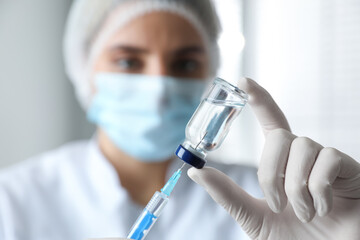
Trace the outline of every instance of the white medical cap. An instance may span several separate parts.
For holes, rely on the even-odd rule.
[[[102,43],[113,34],[115,30],[138,16],[154,11],[165,11],[177,14],[183,17],[191,23],[202,37],[210,59],[210,75],[214,75],[219,65],[219,51],[217,43],[218,36],[220,32],[220,25],[219,20],[211,0],[76,0],[73,5],[70,11],[64,37],[64,51],[65,69],[68,76],[73,83],[76,91],[77,98],[84,109],[89,105],[92,97],[89,75],[89,69],[91,64],[92,58],[102,50]],[[115,24],[108,24],[105,29],[102,29],[109,15],[119,6],[128,2],[126,10],[117,15]]]

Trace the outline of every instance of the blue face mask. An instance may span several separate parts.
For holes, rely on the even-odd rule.
[[[87,112],[88,119],[102,128],[117,147],[126,153],[144,162],[157,162],[166,160],[171,157],[179,143],[181,143],[185,136],[185,128],[187,123],[200,102],[202,93],[205,89],[206,81],[202,80],[198,80],[180,79],[172,77],[162,76],[153,76],[133,74],[101,73],[96,75],[95,80],[95,85],[97,91]]]

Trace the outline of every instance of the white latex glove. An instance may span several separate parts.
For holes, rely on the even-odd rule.
[[[337,239],[344,239],[348,240],[360,239],[360,164],[345,154],[333,148],[325,148],[307,137],[297,137],[291,133],[287,120],[268,92],[251,79],[243,79],[238,86],[249,94],[249,102],[263,129],[266,140],[258,172],[260,185],[264,193],[265,199],[255,199],[249,195],[224,174],[213,168],[204,168],[200,170],[193,168],[189,169],[188,174],[194,181],[203,186],[215,201],[226,209],[252,239]]]

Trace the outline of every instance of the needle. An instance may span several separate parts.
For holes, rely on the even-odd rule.
[[[180,171],[185,167],[186,163],[182,163],[184,164],[179,168]]]
[[[204,139],[208,132],[206,132],[200,141],[195,148],[195,150],[196,150]]]

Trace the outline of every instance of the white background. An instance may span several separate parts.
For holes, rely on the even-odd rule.
[[[70,0],[53,1],[41,0],[0,0],[0,167],[8,165],[56,147],[70,140],[90,136],[89,126],[85,120],[82,112],[75,99],[71,85],[66,78],[63,68],[62,55],[62,40],[63,30],[68,9],[70,4]]]
[[[295,134],[312,138],[323,145],[337,148],[359,161],[360,157],[360,1],[354,0],[246,0],[244,4],[245,21],[244,32],[247,45],[244,50],[244,74],[249,75],[259,81],[274,97],[285,113]]]

